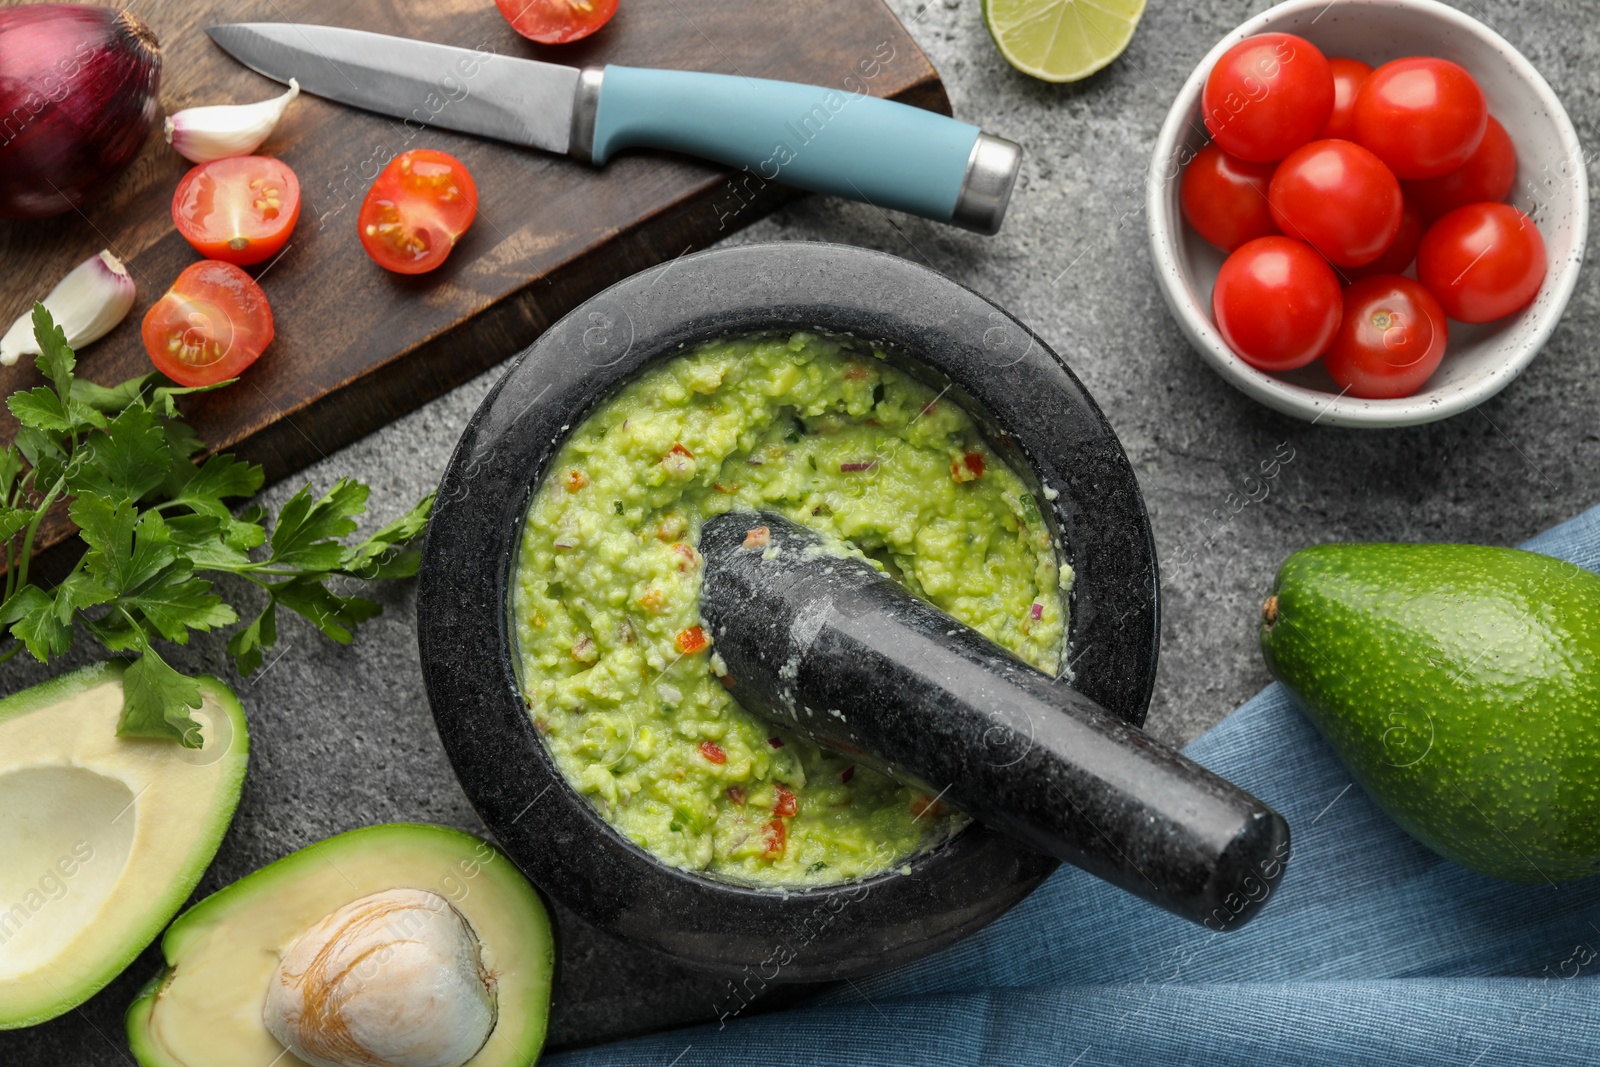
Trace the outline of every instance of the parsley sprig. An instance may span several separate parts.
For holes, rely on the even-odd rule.
[[[66,651],[79,627],[111,652],[136,656],[124,674],[125,701],[118,734],[173,739],[194,748],[203,740],[190,712],[202,705],[200,686],[161,658],[153,642],[187,643],[191,633],[234,625],[241,616],[202,575],[233,574],[265,593],[265,605],[226,645],[242,675],[254,672],[276,640],[277,610],[282,607],[311,620],[328,638],[348,644],[357,626],[382,610],[376,601],[333,589],[333,579],[398,579],[415,574],[421,558],[409,545],[424,531],[434,496],[422,498],[408,513],[355,544],[345,543],[365,509],[369,488],[344,478],[318,498],[307,485],[285,502],[268,532],[266,510],[258,504],[234,505],[255,496],[264,482],[262,468],[222,453],[194,462],[203,445],[176,408],[176,396],[220,387],[183,388],[154,373],[107,388],[74,376],[75,355],[43,306],[35,303],[32,320],[41,353],[35,362],[49,384],[14,393],[6,403],[20,425],[13,443],[0,454],[0,542],[4,547],[4,598],[0,602],[0,633],[16,639],[0,663],[24,648],[41,663]],[[67,577],[51,589],[29,581],[34,538],[46,513],[62,499],[87,549]]]

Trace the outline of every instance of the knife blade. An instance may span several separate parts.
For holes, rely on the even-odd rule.
[[[343,28],[289,23],[245,23],[209,27],[207,32],[218,45],[257,72],[284,83],[293,75],[305,92],[371,111],[562,154],[569,152],[572,108],[580,72],[576,68]]]
[[[436,126],[604,164],[615,152],[631,148],[667,149],[740,168],[760,178],[907,212],[991,235],[999,230],[1020,165],[1021,146],[948,117],[855,90],[700,72],[625,67],[578,68],[345,28],[295,23],[241,23],[209,27],[207,32],[220,47],[257,72],[283,83],[295,77],[304,91],[423,127]]]

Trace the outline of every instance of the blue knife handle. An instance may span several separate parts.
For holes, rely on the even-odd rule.
[[[981,133],[978,127],[918,108],[840,89],[718,74],[606,65],[595,114],[591,160],[602,164],[617,150],[634,147],[667,149],[746,169],[759,177],[946,222],[954,220]]]

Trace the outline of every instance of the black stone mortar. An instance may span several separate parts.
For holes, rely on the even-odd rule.
[[[535,731],[521,695],[509,595],[527,506],[568,433],[644,368],[701,341],[742,334],[807,330],[850,336],[885,347],[896,365],[967,408],[993,448],[1027,480],[1076,580],[1070,598],[1069,656],[1074,688],[1135,727],[1143,722],[1155,677],[1159,623],[1159,583],[1151,531],[1137,482],[1111,426],[1062,359],[1009,313],[944,276],[894,257],[849,246],[788,243],[727,248],[691,256],[636,274],[579,306],[521,355],[474,414],[446,470],[428,534],[418,596],[418,638],[427,692],[443,744],[468,797],[502,846],[537,885],[596,926],[694,966],[729,974],[759,974],[763,984],[845,978],[887,969],[931,953],[988,924],[1026,896],[1058,863],[978,823],[891,873],[831,886],[787,890],[750,887],[669,867],[626,839],[566,782]]]

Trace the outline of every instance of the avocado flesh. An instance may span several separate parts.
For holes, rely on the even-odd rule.
[[[122,664],[113,662],[80,670],[0,700],[0,1030],[30,1026],[62,1014],[88,999],[127,966],[184,904],[216,852],[238,802],[248,759],[248,733],[242,709],[231,691],[216,679],[201,679],[204,706],[193,715],[203,728],[203,747],[189,750],[171,741],[116,736],[122,705]]]
[[[161,942],[167,969],[151,982],[127,1011],[126,1024],[131,1048],[142,1067],[230,1067],[241,1064],[305,1067],[270,1034],[263,1021],[263,1005],[280,958],[297,937],[335,909],[370,894],[401,887],[428,890],[451,902],[470,924],[480,943],[483,965],[495,978],[499,1018],[485,1045],[470,1062],[471,1067],[522,1067],[535,1061],[544,1041],[554,965],[553,939],[544,906],[533,888],[503,852],[477,837],[447,828],[417,824],[387,824],[347,832],[290,854],[206,898],[174,921]]]
[[[1492,877],[1521,882],[1560,882],[1600,871],[1600,576],[1557,559],[1514,549],[1464,545],[1334,544],[1302,550],[1285,561],[1263,613],[1261,644],[1269,669],[1291,691],[1366,791],[1409,834],[1446,858]]]

